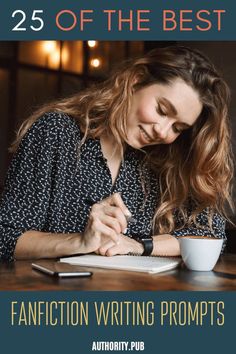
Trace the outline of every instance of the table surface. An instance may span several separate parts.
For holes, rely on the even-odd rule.
[[[213,271],[209,272],[199,272],[187,270],[183,264],[177,269],[157,274],[151,274],[136,272],[112,270],[93,268],[86,268],[86,270],[90,270],[94,273],[92,277],[84,278],[58,278],[47,275],[32,269],[31,265],[32,261],[19,261],[9,264],[0,263],[0,290],[60,290],[74,290],[99,291],[103,290],[108,291],[125,291],[148,290],[152,291],[157,290],[172,290],[189,291],[187,290],[215,291],[236,290],[236,254],[226,254],[221,257]]]

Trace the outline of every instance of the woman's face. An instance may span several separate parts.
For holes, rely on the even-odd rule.
[[[179,78],[168,84],[153,84],[136,91],[133,95],[130,109],[127,120],[127,133],[129,145],[135,148],[141,148],[145,146],[159,144],[170,144],[185,130],[192,126],[196,121],[202,110],[202,104],[196,91]]]

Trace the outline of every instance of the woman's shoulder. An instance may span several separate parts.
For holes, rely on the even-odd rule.
[[[35,139],[39,138],[43,139],[51,137],[53,139],[57,137],[57,139],[66,138],[73,138],[77,140],[81,138],[81,133],[80,129],[79,124],[76,119],[72,117],[65,113],[61,112],[54,111],[52,112],[47,112],[40,116],[32,125],[28,130],[26,136],[25,134],[25,139],[30,138]]]
[[[47,112],[45,113],[37,119],[33,125],[33,126],[39,128],[37,129],[49,128],[70,129],[75,130],[79,130],[79,125],[77,121],[66,113],[62,112],[52,111],[54,112]]]
[[[34,147],[45,145],[45,146],[52,145],[50,146],[64,145],[69,144],[75,146],[80,142],[82,137],[79,125],[77,121],[72,117],[65,113],[56,111],[54,112],[49,112],[45,113],[38,118],[29,128],[26,133],[23,137],[21,142],[19,146],[20,149],[29,146],[34,145]]]

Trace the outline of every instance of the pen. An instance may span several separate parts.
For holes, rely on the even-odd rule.
[[[136,223],[137,221],[132,215],[130,212],[129,214],[125,214],[125,216],[127,223]],[[127,227],[123,232],[123,234],[126,234],[127,232]]]
[[[128,215],[126,214],[125,216],[127,223],[135,223],[138,221],[131,215],[133,214]]]

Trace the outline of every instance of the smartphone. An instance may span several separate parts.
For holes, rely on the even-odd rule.
[[[52,276],[64,278],[65,277],[88,277],[92,276],[93,273],[89,271],[83,270],[81,270],[81,267],[77,265],[73,265],[65,263],[61,263],[56,261],[51,261],[41,260],[43,261],[38,261],[34,263],[32,263],[32,268],[39,271]]]

